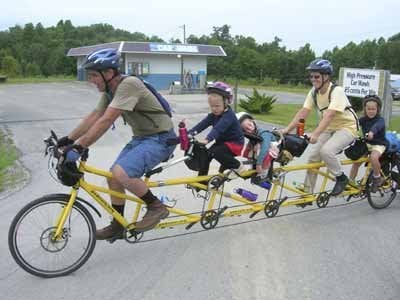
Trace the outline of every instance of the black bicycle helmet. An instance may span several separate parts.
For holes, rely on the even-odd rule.
[[[83,175],[83,173],[79,171],[75,162],[64,162],[58,166],[57,169],[57,176],[63,185],[70,186],[72,186],[76,184],[80,179]]]
[[[363,99],[363,107],[365,110],[366,103],[372,101],[376,103],[378,107],[378,114],[380,113],[382,106],[382,102],[379,96],[372,94],[368,95],[366,95]]]
[[[318,72],[318,73],[331,75],[333,72],[333,67],[329,60],[319,58],[314,60],[307,66],[306,70],[312,72]]]

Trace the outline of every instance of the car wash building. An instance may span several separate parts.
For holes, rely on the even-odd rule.
[[[126,42],[122,41],[75,48],[70,49],[66,56],[77,57],[77,79],[83,81],[87,79],[86,71],[81,67],[85,60],[87,55],[96,50],[107,48],[113,48],[119,51],[121,55],[121,72],[127,74],[139,76],[149,82],[158,89],[168,89],[173,82],[178,82],[183,83],[183,87],[191,89],[204,88],[207,80],[207,57],[227,56],[221,46],[209,45],[185,44],[170,44],[151,42]]]

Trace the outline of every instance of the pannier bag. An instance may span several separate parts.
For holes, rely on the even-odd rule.
[[[388,142],[387,152],[400,152],[400,139],[396,133],[394,132],[386,132],[385,137]]]
[[[70,186],[74,186],[80,179],[83,175],[83,173],[79,171],[75,162],[65,162],[57,166],[57,176],[63,185]]]
[[[294,134],[285,134],[283,138],[281,151],[285,150],[295,157],[300,157],[304,152],[307,147],[308,143],[304,137],[301,137]]]
[[[351,145],[344,150],[345,156],[352,160],[356,160],[362,157],[368,153],[368,149],[366,143],[363,139],[357,138]]]
[[[199,171],[201,167],[202,166],[208,163],[208,153],[206,148],[205,145],[194,144],[193,148],[192,157],[189,159],[184,161],[188,168],[194,171]]]

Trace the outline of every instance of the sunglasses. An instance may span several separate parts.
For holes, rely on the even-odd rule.
[[[313,79],[320,79],[321,77],[321,75],[311,75],[309,76],[310,80]]]

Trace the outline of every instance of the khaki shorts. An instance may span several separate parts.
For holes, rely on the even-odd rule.
[[[386,147],[382,145],[372,145],[367,143],[367,145],[366,143],[369,152],[376,151],[380,153],[381,154],[383,154],[385,151]]]

